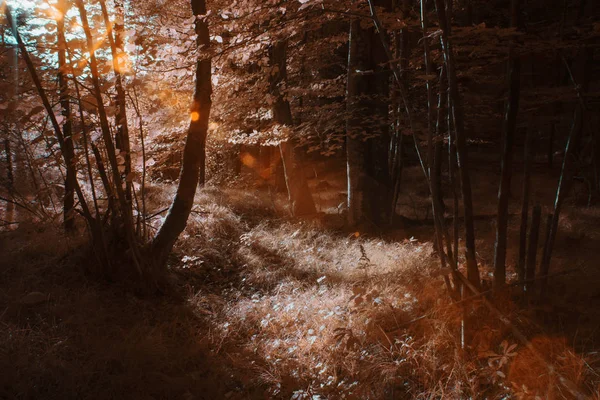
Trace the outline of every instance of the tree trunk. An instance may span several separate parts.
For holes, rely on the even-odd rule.
[[[521,64],[520,59],[514,48],[514,44],[511,44],[509,51],[509,91],[504,122],[502,150],[501,171],[501,180],[498,195],[498,201],[495,248],[494,261],[494,287],[503,287],[506,283],[506,255],[509,199],[512,173],[513,146],[516,128],[516,124],[520,98],[520,72]],[[520,9],[520,0],[511,0],[511,27],[517,28]]]
[[[14,190],[14,178],[13,171],[12,154],[10,140],[8,137],[4,141],[4,148],[6,156],[6,170],[7,182],[8,200],[5,205],[6,213],[5,219],[8,224],[14,222],[14,205],[12,202],[12,198]]]
[[[196,75],[195,88],[191,110],[191,120],[184,149],[181,171],[177,191],[165,220],[152,242],[151,246],[156,268],[164,268],[168,255],[181,232],[185,229],[190,212],[192,208],[197,187],[201,179],[201,174],[205,164],[205,155],[206,139],[210,114],[212,89],[211,78],[210,38],[206,18],[197,18],[196,22],[197,44],[202,53],[196,64]],[[207,13],[205,0],[191,0],[193,15],[206,17]]]
[[[527,244],[527,230],[529,209],[532,165],[535,152],[534,144],[535,142],[535,136],[533,132],[534,127],[529,127],[525,142],[524,159],[523,185],[522,192],[521,222],[520,226],[519,257],[517,270],[519,282],[525,279],[526,272],[525,268],[526,264]]]
[[[87,47],[87,51],[89,55],[91,76],[93,87],[93,94],[96,100],[102,135],[106,150],[114,184],[116,190],[119,212],[125,231],[125,238],[129,246],[131,253],[132,260],[138,274],[142,276],[141,261],[141,257],[133,223],[132,211],[131,206],[127,199],[122,183],[122,178],[119,171],[119,165],[111,135],[110,127],[103,102],[102,91],[100,85],[98,67],[92,35],[88,20],[87,14],[83,0],[77,0],[76,4],[79,11],[82,27],[86,37]]]
[[[364,89],[364,84],[357,72],[366,69],[364,58],[358,55],[365,50],[366,43],[359,20],[353,20],[350,25],[349,44],[348,67],[346,98],[347,113],[346,130],[347,191],[348,213],[347,218],[349,226],[355,226],[364,220],[364,190],[365,184],[364,145],[361,139],[362,134],[360,125],[362,111],[359,96]]]
[[[5,5],[4,10],[8,25],[12,31],[30,74],[33,82],[40,97],[50,120],[62,153],[66,169],[72,169],[72,176],[76,176],[75,165],[66,159],[65,142],[62,130],[57,120],[49,100],[38,76],[28,51],[22,40],[17,28],[14,24],[9,6]],[[90,222],[93,218],[90,213],[86,200],[76,179],[74,181],[74,188],[78,198],[83,214]]]
[[[408,87],[407,72],[409,62],[407,29],[402,29],[399,31],[395,32],[396,42],[394,57],[396,59],[400,59],[400,67],[399,82],[394,81],[391,90],[391,100],[393,128],[393,135],[391,139],[388,160],[389,173],[392,190],[390,214],[389,223],[392,224],[396,214],[396,210],[400,192],[400,188],[404,164],[404,138],[405,122],[402,111],[402,101],[398,93],[402,91],[406,92]]]
[[[307,215],[316,213],[315,205],[309,189],[306,177],[303,171],[303,166],[300,160],[300,156],[299,152],[288,138],[287,142],[282,142],[279,146],[285,179],[292,215],[297,216]],[[273,103],[272,107],[273,115],[273,119],[276,124],[289,127],[293,126],[293,121],[289,101],[286,100],[280,86],[287,84],[287,57],[286,53],[287,41],[283,40],[273,45],[269,50],[269,56],[271,65],[270,76],[270,93],[273,98]]]
[[[457,159],[460,174],[464,213],[465,228],[466,232],[465,237],[467,268],[467,276],[469,280],[474,287],[479,288],[480,282],[480,278],[476,258],[471,183],[468,168],[468,155],[463,110],[458,85],[453,49],[449,40],[449,29],[444,2],[443,0],[435,0],[441,31],[442,29],[442,41],[445,63],[447,68],[448,80],[453,118],[456,137]]]
[[[389,69],[385,64],[390,57],[386,54],[389,50],[384,42],[385,33],[380,26],[378,31],[374,28],[366,29],[362,28],[359,21],[352,21],[349,48],[347,95],[347,122],[346,126],[349,200],[348,221],[350,225],[365,223],[377,228],[389,223],[393,193],[388,156],[390,141],[388,121],[389,82]],[[385,7],[389,6],[389,1],[380,1],[375,5]],[[351,193],[357,188],[362,188],[362,194]]]
[[[100,4],[105,24],[107,28],[107,35],[111,50],[113,69],[115,76],[116,97],[115,102],[116,107],[115,122],[117,129],[115,136],[115,146],[119,155],[123,161],[118,165],[122,167],[122,175],[125,179],[125,196],[130,206],[132,199],[131,162],[131,157],[130,142],[126,109],[126,96],[122,81],[121,68],[124,61],[123,57],[125,53],[123,47],[124,13],[122,0],[115,0],[115,9],[117,16],[114,26],[114,38],[113,31],[104,0],[100,0]]]
[[[64,18],[57,18],[58,55],[59,69],[58,76],[61,110],[64,119],[63,126],[63,133],[65,142],[64,155],[65,162],[73,166],[72,168],[66,167],[65,191],[63,202],[63,207],[64,227],[66,231],[71,231],[75,228],[74,221],[74,195],[76,180],[76,171],[74,165],[75,161],[74,146],[72,135],[72,121],[68,83],[66,76],[67,65],[66,62],[66,49],[67,43],[65,37],[64,22]],[[66,15],[67,9],[66,0],[61,0],[58,5],[58,10],[62,15]]]
[[[544,244],[542,252],[542,259],[539,270],[540,275],[544,276],[545,274],[544,272],[546,269],[544,265],[546,255],[549,251],[549,247],[551,246],[551,239],[553,228],[552,229],[553,221],[553,213],[549,213],[546,219],[546,228]],[[541,288],[540,297],[544,294],[546,284],[542,280],[541,284]]]
[[[526,281],[525,286],[526,291],[529,293],[533,292],[534,284],[536,263],[539,234],[539,230],[541,219],[541,206],[537,203],[533,209],[531,226],[529,236],[529,240],[527,252],[526,269],[524,276],[521,280]]]
[[[434,100],[433,91],[430,79],[433,75],[433,71],[430,57],[429,38],[427,37],[428,25],[427,14],[424,1],[422,1],[420,12],[423,41],[424,60],[428,78],[426,82],[427,100],[427,141],[428,151],[427,158],[428,174],[427,179],[431,196],[432,214],[435,230],[435,242],[440,259],[441,267],[446,269],[446,253],[444,250],[444,239],[445,228],[443,222],[443,212],[441,209],[441,187],[439,184],[441,180],[441,169],[438,170],[434,161],[435,153],[435,147],[441,147],[434,144],[434,130],[436,130],[436,140],[441,138],[438,131],[434,128],[439,128],[439,123],[434,127],[433,114]],[[452,287],[448,276],[444,274],[444,280],[450,295],[453,295]],[[451,259],[451,248],[447,248]]]
[[[556,193],[553,216],[549,231],[547,246],[545,247],[540,270],[544,277],[541,284],[541,296],[544,297],[546,291],[552,253],[558,227],[558,223],[562,206],[572,186],[576,168],[577,161],[577,157],[584,129],[584,117],[586,104],[582,94],[588,90],[591,72],[591,62],[593,59],[593,53],[588,49],[580,49],[577,63],[577,69],[575,76],[571,76],[572,83],[578,93],[579,101],[575,108],[570,134],[566,145],[565,150],[561,173]]]

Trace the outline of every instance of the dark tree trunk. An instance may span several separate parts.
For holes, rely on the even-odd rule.
[[[6,156],[6,170],[7,182],[8,200],[12,200],[12,196],[14,191],[14,180],[13,167],[11,146],[10,139],[7,137],[4,141],[4,148]],[[6,216],[5,218],[8,223],[12,223],[13,221],[14,205],[11,201],[7,201],[5,206],[6,208]]]
[[[577,64],[577,69],[574,76],[571,76],[571,81],[577,92],[579,98],[579,102],[576,106],[573,117],[570,134],[566,145],[565,150],[561,173],[555,197],[554,209],[553,216],[549,231],[548,238],[545,248],[540,269],[541,273],[544,277],[541,283],[541,296],[543,297],[546,291],[552,253],[558,227],[558,223],[563,204],[572,186],[577,166],[577,158],[584,129],[584,120],[586,104],[583,95],[587,91],[589,87],[591,68],[591,62],[593,59],[593,54],[590,49],[580,49]]]
[[[390,144],[390,149],[388,157],[388,161],[390,179],[392,190],[391,200],[390,217],[389,222],[392,223],[396,213],[396,209],[400,192],[400,188],[404,163],[404,142],[405,138],[404,133],[406,121],[402,111],[403,107],[400,92],[407,92],[408,88],[408,68],[410,59],[409,48],[410,41],[408,28],[404,28],[396,32],[395,58],[400,60],[400,65],[399,82],[394,81],[391,90],[391,103],[394,128]],[[403,12],[407,12],[406,4],[403,4]]]
[[[366,90],[364,80],[358,75],[358,71],[367,69],[365,58],[360,55],[366,52],[367,45],[364,31],[360,28],[360,20],[353,20],[350,26],[347,85],[346,96],[347,112],[346,135],[347,177],[348,225],[353,226],[358,224],[364,220],[364,201],[366,177],[364,163],[364,144],[361,139],[362,134],[361,123],[364,117],[361,103],[359,98],[360,94]]]
[[[549,251],[551,245],[551,238],[553,229],[552,227],[554,218],[552,213],[549,213],[546,219],[546,223],[545,228],[546,226],[545,236],[542,254],[542,259],[539,270],[540,275],[544,276],[546,269],[544,265],[546,255]],[[541,291],[540,295],[544,294],[545,286],[546,285],[543,280],[541,283]]]
[[[207,19],[196,19],[197,46],[202,50],[203,58],[198,59],[196,66],[196,75],[195,88],[191,110],[191,120],[184,150],[181,171],[177,191],[164,223],[152,241],[152,255],[158,268],[164,268],[168,255],[181,232],[185,229],[190,212],[191,212],[198,183],[202,181],[202,173],[205,163],[205,149],[211,105],[212,86],[211,81],[211,58],[207,55],[210,51],[210,40]],[[205,0],[191,0],[193,15],[204,17],[207,13]]]
[[[464,211],[465,231],[465,241],[468,279],[474,287],[479,288],[480,283],[480,279],[475,250],[475,241],[471,184],[470,180],[466,136],[464,124],[464,117],[459,90],[453,51],[449,38],[449,29],[444,2],[443,0],[435,0],[442,36],[445,63],[447,68],[448,80],[453,118],[456,138],[457,159],[460,175]]]
[[[434,173],[431,177],[436,178],[432,181],[432,185],[434,185],[437,193],[437,198],[436,200],[439,205],[439,209],[440,217],[444,215],[446,208],[444,201],[444,194],[442,188],[443,165],[445,156],[444,149],[444,139],[443,134],[438,134],[435,139],[434,144],[434,162],[433,169]]]
[[[553,168],[554,145],[554,143],[555,123],[551,123],[550,130],[548,139],[547,156],[548,168],[551,169]]]
[[[594,134],[593,143],[593,160],[592,158],[593,164],[593,186],[595,193],[596,203],[600,198],[600,127],[596,127],[596,130]]]
[[[443,66],[440,76],[440,95],[438,103],[437,131],[441,132],[443,121],[446,122],[445,126],[447,130],[448,146],[448,169],[449,181],[452,192],[453,206],[453,230],[452,237],[453,241],[452,246],[453,254],[458,255],[459,223],[459,200],[460,192],[457,167],[457,157],[456,140],[453,127],[452,109],[447,105],[451,103],[450,94],[447,87],[446,68]]]
[[[77,0],[76,4],[79,11],[82,27],[86,37],[87,47],[87,51],[89,55],[89,64],[93,86],[93,94],[96,101],[102,136],[108,158],[118,202],[118,210],[124,229],[124,235],[130,250],[130,255],[137,273],[141,276],[143,273],[141,265],[141,255],[139,249],[139,244],[135,233],[131,205],[128,201],[125,190],[123,188],[121,175],[119,171],[119,165],[115,151],[105,107],[103,103],[102,90],[100,85],[98,67],[92,33],[90,28],[86,9],[83,0]]]
[[[115,119],[115,123],[117,130],[115,137],[115,146],[119,155],[123,161],[119,163],[120,171],[125,179],[125,195],[128,203],[131,207],[132,195],[131,166],[131,157],[130,142],[126,109],[126,94],[123,86],[121,72],[121,66],[123,62],[122,55],[124,54],[123,43],[123,36],[124,24],[119,21],[124,21],[124,13],[122,0],[115,0],[115,8],[117,15],[117,21],[114,25],[114,38],[113,33],[112,24],[109,18],[105,3],[105,0],[100,0],[100,4],[105,24],[107,28],[107,35],[111,50],[116,92],[115,104],[116,108]]]
[[[529,236],[529,240],[527,252],[526,270],[524,276],[521,280],[526,281],[525,287],[527,292],[532,293],[534,286],[535,273],[537,254],[539,234],[539,230],[541,219],[541,206],[537,204],[533,207],[532,217],[532,221]]]
[[[314,202],[304,173],[299,150],[294,147],[289,138],[286,142],[282,142],[279,146],[286,184],[292,215],[297,216],[315,214],[316,210]],[[293,126],[293,120],[289,103],[285,98],[280,86],[286,83],[287,79],[287,57],[286,53],[287,41],[280,41],[269,49],[269,54],[271,66],[270,77],[270,93],[273,97],[273,103],[272,107],[273,115],[273,119],[277,124],[289,127]]]
[[[530,127],[526,137],[524,153],[524,169],[523,176],[522,199],[519,248],[519,257],[517,270],[519,282],[525,280],[525,271],[527,248],[527,236],[530,195],[531,179],[531,171],[535,150],[534,146],[535,140],[534,141],[535,136],[533,131],[534,127]]]
[[[424,57],[426,72],[428,78],[426,83],[427,97],[427,140],[428,152],[427,157],[428,175],[426,178],[429,184],[429,189],[431,197],[432,213],[435,230],[435,242],[440,259],[441,267],[445,269],[447,264],[446,253],[444,250],[444,239],[445,227],[443,221],[443,217],[441,193],[441,162],[435,163],[433,158],[436,156],[435,147],[441,148],[443,141],[440,141],[440,146],[434,145],[434,132],[437,140],[442,138],[439,131],[439,123],[434,127],[433,113],[434,101],[433,91],[430,79],[433,77],[433,69],[431,64],[429,42],[427,37],[428,25],[427,13],[425,3],[421,1],[421,7],[420,11]],[[451,295],[453,295],[452,288],[449,278],[445,274],[444,279],[447,288]],[[452,259],[450,243],[448,243],[448,250],[449,258]],[[436,155],[441,158],[441,153]],[[439,164],[440,168],[436,168]]]
[[[388,153],[390,142],[388,119],[389,81],[389,70],[384,64],[388,59],[386,49],[379,36],[382,32],[377,32],[374,28],[366,29],[362,28],[358,20],[351,23],[349,49],[347,95],[347,118],[346,135],[348,178],[348,223],[352,225],[367,223],[376,227],[380,227],[389,223],[393,191],[390,174]],[[386,7],[389,1],[380,1],[375,5]]]
[[[513,146],[516,128],[516,124],[520,98],[520,72],[521,64],[519,56],[516,52],[512,44],[509,50],[509,92],[504,121],[501,168],[501,180],[498,195],[498,203],[495,246],[494,265],[494,286],[501,287],[505,285],[506,281],[506,249],[507,243],[508,209],[512,172]],[[511,27],[515,28],[518,27],[518,19],[520,4],[520,0],[511,0]]]
[[[61,110],[64,120],[62,128],[65,142],[64,153],[65,162],[73,166],[73,168],[66,167],[65,191],[63,200],[64,224],[65,231],[71,231],[75,228],[74,221],[74,204],[75,206],[74,194],[76,182],[75,169],[74,145],[72,135],[72,120],[69,94],[68,81],[66,77],[66,71],[67,67],[66,60],[66,49],[67,43],[65,37],[64,22],[64,18],[58,18],[57,23],[58,53],[59,70],[58,76]],[[61,0],[58,5],[59,10],[64,16],[67,11],[66,0]]]

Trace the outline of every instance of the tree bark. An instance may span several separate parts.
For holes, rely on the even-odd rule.
[[[4,148],[6,156],[6,168],[7,183],[8,199],[12,201],[12,197],[14,190],[14,180],[13,167],[11,145],[10,140],[7,136],[4,140]],[[14,205],[11,201],[7,201],[5,205],[6,213],[5,220],[9,223],[13,223],[14,211]]]
[[[191,120],[184,149],[182,164],[177,192],[166,217],[165,221],[152,241],[151,250],[157,268],[164,268],[168,255],[181,232],[185,229],[194,201],[195,194],[198,184],[203,182],[202,173],[204,169],[206,140],[211,107],[211,93],[212,95],[210,41],[205,0],[191,0],[192,11],[197,18],[196,22],[197,44],[201,51],[201,55],[196,64],[196,73],[195,88],[191,110]]]
[[[509,51],[509,92],[504,121],[501,168],[501,180],[498,195],[498,201],[495,248],[494,261],[494,287],[503,287],[506,283],[506,255],[509,199],[512,173],[513,146],[516,128],[516,124],[520,98],[520,74],[521,64],[520,59],[514,48],[514,44],[511,44]],[[520,0],[511,0],[511,27],[517,28],[520,6]]]
[[[537,253],[539,236],[539,230],[541,219],[541,206],[537,204],[533,207],[532,217],[532,221],[529,236],[529,240],[527,252],[526,269],[524,276],[519,280],[526,281],[525,288],[528,293],[533,292],[534,284]]]
[[[382,27],[365,29],[361,26],[359,21],[354,21],[351,26],[348,75],[347,108],[348,117],[346,129],[349,190],[349,206],[348,221],[350,225],[366,223],[375,228],[380,228],[389,223],[393,193],[388,156],[390,141],[388,118],[389,82],[389,68],[384,64],[391,58],[385,40],[386,34]],[[363,193],[353,198],[352,188],[362,187]],[[390,1],[380,0],[374,5],[388,8]],[[357,206],[362,208],[359,212]]]
[[[66,60],[66,49],[67,43],[65,37],[64,20],[67,10],[66,0],[60,0],[58,4],[58,10],[63,16],[57,19],[58,59],[59,67],[58,78],[61,109],[62,115],[64,119],[63,126],[63,133],[65,142],[64,155],[65,162],[73,166],[72,168],[66,167],[65,191],[63,202],[63,208],[64,226],[65,230],[69,232],[74,230],[74,203],[75,205],[74,195],[76,180],[74,145],[72,134],[72,120],[69,94],[68,81],[66,77],[66,71],[67,67]]]
[[[547,245],[545,248],[540,269],[541,273],[544,277],[541,283],[541,296],[544,297],[547,287],[550,265],[553,249],[555,239],[558,228],[558,223],[563,204],[573,184],[573,179],[575,175],[577,156],[582,138],[584,129],[584,117],[586,109],[586,104],[582,94],[588,90],[590,79],[592,54],[589,49],[580,49],[577,64],[577,70],[574,77],[570,72],[572,83],[576,90],[579,98],[579,103],[575,108],[571,129],[565,150],[561,173],[555,197],[553,217],[549,230]]]
[[[550,125],[547,150],[547,157],[548,167],[551,171],[552,167],[553,169],[554,144],[555,124],[553,123]]]
[[[350,226],[354,226],[363,221],[364,217],[364,188],[365,184],[364,145],[361,140],[361,133],[360,121],[362,117],[359,95],[364,89],[364,85],[357,72],[365,69],[366,65],[363,58],[359,56],[366,46],[359,20],[353,20],[350,25],[346,101],[347,112],[346,131],[347,191],[348,212],[347,221]]]
[[[427,13],[424,0],[422,1],[420,11],[425,68],[428,78],[426,82],[427,100],[427,140],[428,152],[427,157],[428,175],[427,179],[431,196],[432,214],[435,229],[435,241],[440,260],[441,266],[444,270],[447,264],[446,259],[446,253],[444,250],[444,239],[445,227],[443,223],[443,216],[440,186],[441,177],[440,175],[441,169],[438,170],[434,161],[435,153],[435,147],[442,147],[434,143],[434,132],[437,140],[441,139],[441,136],[436,128],[440,128],[437,120],[435,128],[433,117],[434,98],[433,91],[430,79],[433,75],[433,69],[431,63],[428,33],[428,24]],[[451,295],[453,295],[452,288],[448,276],[444,274],[444,280],[447,288]],[[449,245],[448,250],[449,256],[452,260],[451,249]]]
[[[533,132],[533,127],[530,127],[526,137],[524,153],[524,169],[523,176],[522,199],[519,250],[519,257],[517,270],[519,281],[524,281],[526,274],[527,235],[530,196],[531,178],[531,172],[533,160],[535,152],[534,146],[535,140],[535,136]]]
[[[299,152],[294,146],[289,139],[279,145],[280,152],[291,211],[293,216],[298,216],[316,214],[316,209],[307,181],[300,158]],[[270,93],[273,99],[272,109],[273,113],[273,119],[276,124],[289,127],[293,126],[293,120],[289,101],[285,99],[280,86],[287,83],[287,57],[286,50],[288,41],[282,40],[271,46],[269,50],[269,55],[271,67],[269,80],[270,86]]]
[[[116,92],[115,104],[116,108],[115,117],[115,123],[117,130],[115,137],[115,146],[119,154],[123,159],[123,166],[122,175],[125,179],[125,195],[128,203],[131,205],[132,198],[131,163],[131,155],[130,142],[126,109],[126,96],[122,80],[121,71],[122,58],[125,53],[123,47],[124,13],[122,1],[115,0],[115,9],[117,16],[113,31],[112,25],[108,15],[105,0],[100,0],[100,4],[105,24],[107,28],[107,35],[111,50]]]
[[[443,0],[435,0],[441,31],[442,29],[442,41],[445,63],[447,68],[448,80],[453,118],[456,137],[457,161],[459,167],[464,211],[466,256],[467,264],[467,276],[469,280],[474,287],[479,288],[480,282],[479,272],[476,259],[472,196],[470,177],[468,169],[468,154],[462,104],[459,91],[453,51],[449,38],[449,29],[444,2]]]

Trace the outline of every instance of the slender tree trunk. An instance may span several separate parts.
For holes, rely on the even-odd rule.
[[[466,232],[465,237],[467,268],[467,276],[472,285],[479,289],[480,280],[475,251],[475,241],[471,184],[468,168],[468,154],[465,129],[464,124],[464,117],[458,85],[453,49],[449,40],[449,29],[444,2],[443,0],[435,0],[441,31],[442,29],[442,42],[445,62],[447,69],[453,119],[456,136],[457,158],[460,174],[464,213],[465,228]]]
[[[4,141],[4,147],[6,158],[6,168],[7,183],[8,199],[12,200],[14,189],[14,180],[13,167],[11,146],[10,139],[7,137]],[[6,209],[6,215],[5,220],[9,223],[13,222],[14,214],[14,205],[11,201],[7,201],[5,205]]]
[[[532,292],[534,287],[535,271],[537,254],[539,235],[539,230],[541,219],[541,206],[537,204],[533,207],[532,217],[532,221],[529,236],[529,240],[527,252],[526,269],[524,276],[521,280],[526,281],[525,288],[528,293]]]
[[[589,49],[583,49],[580,50],[577,62],[577,70],[574,77],[570,70],[571,80],[579,98],[579,104],[576,105],[573,117],[570,134],[565,149],[563,163],[555,198],[553,217],[550,227],[548,240],[544,252],[540,269],[541,273],[544,277],[541,283],[541,296],[544,297],[546,291],[550,266],[554,243],[558,227],[558,223],[563,204],[573,184],[573,180],[576,170],[576,162],[584,130],[584,119],[586,104],[583,95],[588,89],[590,81],[592,54]]]
[[[9,6],[5,4],[4,11],[7,22],[13,33],[31,76],[33,82],[45,108],[53,128],[62,153],[66,168],[70,168],[74,170],[75,166],[73,163],[69,163],[65,156],[65,142],[62,130],[57,120],[49,100],[38,76],[30,56],[15,25],[14,24]],[[86,200],[76,179],[75,180],[75,189],[83,214],[88,221],[91,221],[93,218],[90,213]],[[76,176],[75,171],[72,171],[73,176]]]
[[[525,280],[527,245],[527,236],[530,195],[532,165],[535,152],[534,146],[535,142],[535,136],[533,132],[533,128],[532,125],[529,129],[526,137],[524,153],[524,168],[523,177],[522,200],[520,232],[519,249],[519,257],[517,270],[519,282]]]
[[[360,121],[362,117],[359,95],[363,88],[358,72],[366,67],[359,52],[364,52],[365,42],[359,20],[353,20],[350,25],[346,99],[347,109],[346,134],[347,178],[348,225],[352,226],[356,225],[364,219],[364,190],[365,180],[364,153],[364,144],[361,140],[361,130]]]
[[[552,244],[551,241],[553,240],[551,239],[553,232],[553,221],[554,217],[552,213],[547,215],[545,227],[546,227],[545,236],[542,254],[542,260],[539,269],[540,275],[544,276],[547,269],[544,266],[546,254],[549,252],[549,249]],[[542,280],[541,284],[541,288],[540,297],[544,294],[546,284]]]
[[[520,74],[521,64],[519,56],[514,48],[514,44],[511,44],[509,51],[509,92],[504,121],[501,169],[501,180],[498,195],[498,202],[494,264],[494,287],[503,287],[506,283],[506,255],[509,199],[512,174],[512,170],[513,148],[520,97]],[[511,0],[511,27],[517,28],[520,10],[520,0]]]
[[[94,89],[93,93],[97,103],[99,117],[102,134],[115,187],[121,220],[124,226],[125,238],[129,246],[131,258],[138,274],[143,275],[141,263],[141,256],[133,222],[132,210],[123,187],[116,154],[110,131],[110,127],[103,102],[102,93],[99,80],[99,75],[92,34],[89,26],[87,14],[83,0],[76,0],[76,4],[79,11],[82,27],[86,37],[88,54],[89,53],[91,77]]]
[[[303,166],[300,160],[300,155],[289,139],[285,142],[281,142],[279,146],[289,200],[291,207],[291,212],[293,216],[299,216],[312,214],[316,213],[315,205],[309,189],[306,177],[303,171]],[[270,77],[270,93],[273,98],[273,103],[272,108],[274,122],[280,125],[290,127],[294,124],[289,103],[285,98],[280,86],[287,84],[287,57],[286,50],[288,41],[282,40],[273,45],[269,50],[269,54],[271,66]]]
[[[431,196],[432,214],[435,230],[435,241],[440,259],[441,267],[445,269],[447,264],[446,259],[446,254],[444,250],[444,234],[443,213],[441,209],[439,186],[440,175],[435,167],[433,159],[435,155],[434,148],[434,124],[433,117],[434,97],[430,79],[434,76],[430,56],[429,42],[427,37],[428,25],[427,14],[424,1],[422,1],[420,11],[422,32],[423,36],[424,56],[426,71],[428,77],[426,85],[427,95],[427,140],[428,152],[427,157],[428,175],[427,179]],[[447,288],[451,295],[453,295],[452,288],[448,275],[444,275],[444,280]],[[435,139],[440,139],[437,135]]]
[[[444,66],[440,75],[440,93],[438,115],[438,131],[440,131],[442,122],[445,114],[446,127],[448,132],[448,164],[449,182],[452,189],[453,207],[453,220],[452,218],[453,232],[452,236],[453,242],[453,254],[458,255],[459,223],[459,199],[460,193],[459,182],[457,179],[458,174],[456,140],[453,125],[452,108],[448,106],[451,102],[450,94],[447,88],[446,70]]]
[[[549,134],[547,152],[547,156],[548,168],[551,169],[553,168],[554,143],[555,124],[553,122],[550,126],[550,130]]]
[[[388,155],[390,142],[389,121],[389,68],[385,63],[391,59],[386,32],[379,22],[375,22],[376,27],[365,29],[358,23],[353,24],[351,38],[357,45],[353,62],[355,68],[350,68],[348,86],[356,89],[354,94],[349,93],[347,104],[349,108],[347,138],[362,139],[362,143],[347,141],[348,146],[362,145],[364,159],[360,162],[363,170],[362,177],[363,192],[362,199],[362,221],[376,228],[380,228],[390,222],[390,205],[392,201],[393,189],[389,172]],[[391,2],[387,0],[369,1],[374,21],[378,20],[374,12],[374,6],[389,8]],[[354,154],[359,155],[360,150]],[[353,154],[351,148],[349,154]]]
[[[408,39],[406,33],[407,29],[405,29],[395,32],[395,48],[394,59],[400,59],[400,81],[393,84],[391,91],[391,102],[393,125],[393,135],[390,142],[389,166],[389,170],[392,192],[389,223],[392,224],[396,214],[396,210],[400,192],[400,188],[404,163],[404,136],[405,122],[402,116],[402,108],[401,99],[398,93],[402,90],[406,91],[408,86],[406,69],[408,69]]]
[[[67,64],[66,63],[66,51],[67,43],[65,38],[64,17],[57,19],[58,57],[59,67],[58,78],[60,97],[61,110],[63,118],[63,133],[65,142],[64,155],[65,162],[72,166],[66,168],[65,190],[63,204],[64,227],[66,231],[73,231],[75,227],[74,222],[74,194],[77,176],[76,176],[74,146],[72,134],[72,120],[69,94],[68,81],[66,77]],[[58,5],[58,10],[63,16],[66,15],[67,9],[66,0],[61,0]]]
[[[197,44],[202,53],[196,64],[196,75],[195,88],[191,110],[191,120],[184,149],[181,170],[177,192],[164,222],[152,242],[152,255],[156,262],[157,267],[164,268],[167,257],[181,232],[185,229],[194,201],[196,191],[205,162],[205,149],[211,106],[211,96],[212,92],[211,75],[210,39],[207,18],[197,18],[196,22]],[[206,17],[207,13],[205,0],[191,0],[193,15]]]
[[[115,146],[123,162],[118,165],[122,167],[122,174],[125,179],[125,195],[128,203],[131,205],[132,198],[131,163],[131,157],[130,142],[126,109],[126,96],[122,78],[121,71],[124,61],[123,56],[125,55],[123,47],[124,13],[122,0],[115,0],[116,21],[114,25],[114,30],[107,11],[105,0],[100,0],[100,4],[105,24],[107,28],[107,35],[111,50],[113,69],[115,76],[116,99],[115,103],[116,107],[115,122],[117,129],[115,136]]]
[[[443,168],[444,158],[444,134],[439,134],[435,137],[434,144],[434,161],[432,170],[434,171],[433,178],[435,178],[431,185],[435,185],[435,190],[437,193],[437,201],[439,205],[439,213],[443,218],[446,208],[444,201],[444,195],[442,187]]]

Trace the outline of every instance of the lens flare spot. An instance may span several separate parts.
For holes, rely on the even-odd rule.
[[[256,163],[256,159],[251,155],[248,153],[243,153],[241,156],[241,162],[247,167],[252,168],[254,167]]]
[[[194,122],[198,121],[200,117],[200,114],[198,112],[194,111],[190,114],[191,121],[192,120]]]

